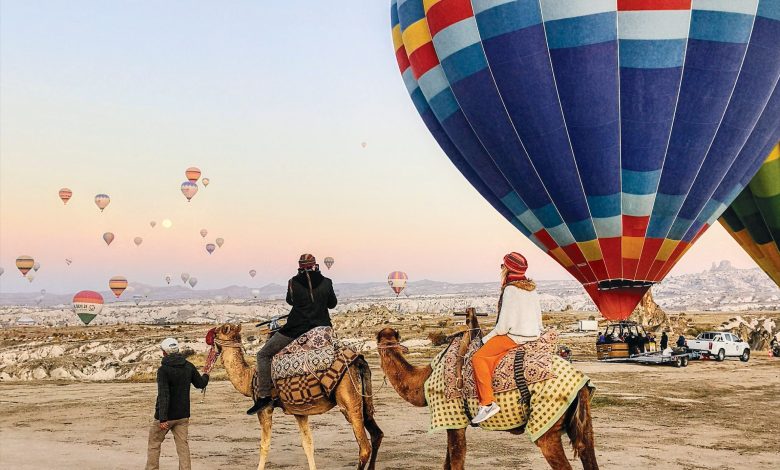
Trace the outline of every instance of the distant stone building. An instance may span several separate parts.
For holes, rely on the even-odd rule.
[[[34,326],[38,323],[35,320],[29,317],[24,316],[19,318],[16,323],[17,326]]]

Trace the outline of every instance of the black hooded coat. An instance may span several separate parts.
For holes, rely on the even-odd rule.
[[[297,338],[315,327],[332,325],[328,310],[336,307],[337,301],[332,282],[329,278],[324,277],[319,271],[304,271],[299,269],[298,275],[289,280],[286,301],[292,307],[285,325],[279,330],[280,334],[292,338]]]

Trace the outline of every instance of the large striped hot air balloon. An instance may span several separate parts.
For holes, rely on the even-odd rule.
[[[763,147],[777,140],[780,127],[780,46],[780,10],[777,0],[721,1],[661,0],[576,1],[568,0],[515,1],[407,0],[392,2],[391,21],[396,58],[412,101],[430,132],[459,171],[498,212],[581,282],[604,316],[611,319],[625,319],[651,285],[663,279],[694,241],[716,220],[738,193],[740,181],[757,169]]]
[[[395,293],[397,297],[405,289],[408,279],[408,275],[404,272],[398,271],[394,271],[389,274],[387,280],[388,284]]]
[[[128,280],[123,276],[115,276],[109,279],[109,287],[116,297],[119,298],[128,286]]]
[[[720,222],[732,236],[764,271],[780,286],[780,143],[773,149],[757,173],[720,218]]]
[[[85,290],[75,294],[72,300],[73,307],[75,312],[84,324],[87,325],[102,311],[104,304],[104,300],[101,294],[93,291]]]
[[[104,194],[97,194],[95,197],[95,203],[100,210],[102,212],[110,203],[110,198],[108,195]]]
[[[188,181],[195,183],[197,182],[201,175],[201,172],[199,168],[195,167],[190,167],[185,170],[185,175]]]
[[[16,258],[16,266],[17,268],[23,276],[26,276],[29,271],[34,268],[35,262],[32,257],[26,255],[22,255]]]
[[[193,197],[197,194],[198,190],[198,185],[190,181],[186,181],[181,184],[181,191],[184,196],[189,203]]]
[[[71,199],[72,195],[72,191],[68,188],[63,188],[59,190],[59,198],[62,200],[63,204],[67,204],[70,199]]]

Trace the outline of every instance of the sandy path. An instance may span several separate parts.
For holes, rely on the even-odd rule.
[[[780,423],[780,361],[757,357],[746,365],[737,361],[692,363],[687,369],[606,364],[584,362],[576,364],[593,378],[599,389],[594,405],[594,422],[601,468],[780,469],[780,442],[767,431]],[[0,384],[0,467],[22,469],[62,468],[73,469],[143,469],[146,452],[146,435],[156,393],[154,384],[109,383],[76,383],[64,384]],[[211,384],[205,397],[193,392],[190,438],[194,469],[253,469],[257,464],[258,422],[242,414],[249,402],[224,381]],[[441,467],[445,450],[445,434],[427,432],[428,414],[401,401],[389,386],[377,392],[378,421],[386,435],[379,459],[379,468],[428,469]],[[545,468],[545,462],[526,437],[470,430],[468,463],[471,468]],[[323,469],[349,469],[356,463],[357,448],[350,430],[338,410],[312,418],[318,466]],[[270,468],[301,468],[306,467],[294,419],[278,414],[272,444]],[[177,468],[174,447],[170,436],[163,446],[162,468]],[[375,391],[381,384],[381,373],[373,362]]]

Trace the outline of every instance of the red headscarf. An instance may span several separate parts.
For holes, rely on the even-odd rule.
[[[528,266],[526,258],[518,252],[512,252],[503,257],[503,266],[509,271],[503,284],[505,285],[512,282],[527,280],[525,273]]]

